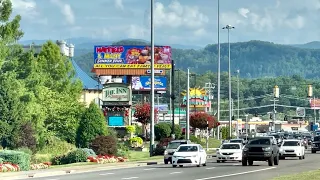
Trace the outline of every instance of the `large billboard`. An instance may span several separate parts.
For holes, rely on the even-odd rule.
[[[106,46],[94,46],[94,68],[98,68],[103,69],[107,68],[116,69],[149,69],[151,64],[151,46],[118,46],[108,45]],[[158,69],[171,69],[171,46],[156,46],[154,50],[154,67]]]
[[[132,90],[135,91],[150,91],[151,89],[151,77],[149,76],[136,76],[132,77]],[[166,90],[167,86],[167,78],[164,76],[155,76],[154,86],[155,90]]]

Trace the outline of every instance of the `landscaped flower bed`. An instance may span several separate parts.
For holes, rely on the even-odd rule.
[[[2,163],[4,164],[0,164],[0,172],[11,172],[20,171],[20,167],[18,165],[9,163]]]
[[[87,158],[87,162],[93,162],[101,164],[111,163],[124,162],[128,161],[126,158],[113,156],[104,155],[106,156],[99,155],[95,157],[94,156],[90,156]]]
[[[44,163],[36,164],[32,164],[31,166],[31,170],[46,169],[47,169],[51,166],[51,162],[46,162]]]

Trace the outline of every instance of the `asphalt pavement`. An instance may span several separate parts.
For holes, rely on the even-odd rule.
[[[86,180],[90,179],[95,180],[103,180],[107,179],[118,180],[161,180],[165,179],[190,180],[208,180],[215,179],[238,180],[254,179],[265,180],[269,180],[274,177],[306,171],[319,169],[320,163],[320,153],[314,154],[307,152],[306,159],[300,160],[297,158],[289,158],[285,160],[280,160],[279,166],[268,166],[267,162],[254,162],[253,166],[242,167],[241,163],[236,162],[216,163],[216,158],[208,159],[207,166],[201,167],[181,167],[174,168],[170,165],[157,165],[144,167],[140,167],[121,169],[117,169],[83,173],[71,174],[60,176],[56,176],[37,178],[31,178],[34,180]]]

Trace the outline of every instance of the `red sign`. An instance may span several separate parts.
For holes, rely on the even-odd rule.
[[[320,99],[311,99],[309,100],[311,109],[320,109]]]

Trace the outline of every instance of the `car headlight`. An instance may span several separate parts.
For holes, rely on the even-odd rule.
[[[243,151],[248,151],[249,149],[248,148],[244,148]]]
[[[281,152],[285,151],[281,148],[278,150]]]
[[[179,156],[173,156],[173,158],[177,158]]]
[[[168,153],[169,152],[165,150],[164,153],[164,155],[167,155]]]
[[[269,147],[267,147],[262,149],[265,151],[270,151],[272,149]]]

